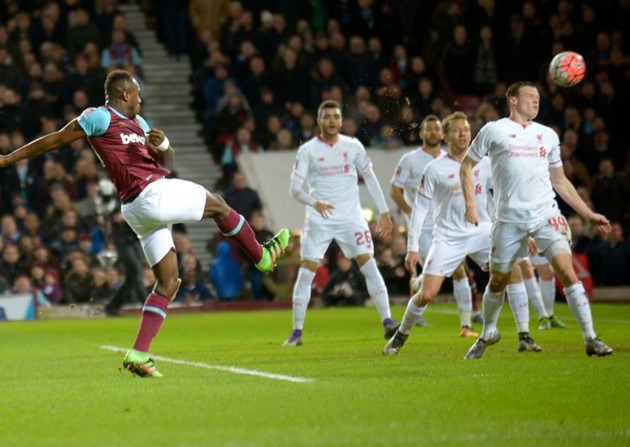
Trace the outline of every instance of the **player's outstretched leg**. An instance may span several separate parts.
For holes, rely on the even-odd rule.
[[[163,374],[158,371],[153,361],[147,352],[143,352],[135,349],[131,349],[126,354],[123,361],[123,367],[138,376],[145,377],[162,378]]]
[[[283,254],[287,248],[290,237],[290,233],[287,228],[283,228],[270,240],[262,244],[262,257],[258,263],[256,263],[256,268],[265,274],[273,271],[276,265],[277,261],[281,254]]]

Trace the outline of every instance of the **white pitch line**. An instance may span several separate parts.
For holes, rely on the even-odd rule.
[[[253,370],[229,366],[213,365],[200,362],[196,362],[174,359],[166,357],[154,355],[150,355],[152,359],[170,363],[188,366],[193,366],[202,368],[227,372],[238,374],[248,375],[261,377],[269,379],[285,381],[297,383],[307,383],[314,382],[314,379],[272,373],[268,373],[263,371]],[[107,350],[123,353],[126,352],[126,349],[118,347],[106,345],[100,347]]]

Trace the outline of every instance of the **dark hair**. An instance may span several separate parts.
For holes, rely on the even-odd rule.
[[[430,122],[436,122],[440,124],[441,122],[440,118],[437,116],[433,114],[429,114],[421,121],[420,126],[420,130],[424,129],[425,126]]]
[[[134,81],[133,77],[128,71],[122,70],[114,70],[108,74],[104,86],[106,103],[107,103],[124,91],[128,91],[132,86]]]
[[[506,93],[506,100],[507,98],[508,102],[510,97],[518,97],[520,93],[521,88],[526,87],[535,87],[535,86],[532,82],[526,81],[520,81],[512,84],[507,88]]]
[[[332,100],[327,100],[323,102],[322,102],[319,107],[318,109],[317,116],[320,117],[324,110],[333,108],[335,109],[339,109],[341,112],[341,107],[336,101]]]

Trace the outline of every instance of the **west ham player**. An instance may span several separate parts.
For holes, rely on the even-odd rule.
[[[461,112],[455,112],[444,119],[443,126],[445,138],[449,146],[449,153],[440,156],[426,167],[414,205],[411,219],[406,264],[407,269],[414,269],[418,259],[417,231],[421,226],[432,203],[435,220],[433,240],[426,259],[420,291],[411,297],[399,328],[383,349],[383,354],[396,355],[408,337],[412,327],[438,293],[445,277],[450,276],[466,256],[470,256],[481,268],[486,269],[489,261],[491,220],[488,209],[489,188],[491,184],[489,160],[482,160],[474,173],[475,201],[481,223],[476,227],[469,226],[462,217],[465,207],[459,177],[460,164],[470,143],[471,131],[467,116]],[[541,351],[529,335],[528,324],[529,317],[526,293],[517,269],[510,292],[510,299],[519,331],[519,351]],[[470,302],[459,304],[461,328],[470,330],[471,306]]]
[[[144,377],[162,377],[148,353],[151,342],[157,334],[166,316],[168,305],[175,297],[181,283],[171,230],[171,224],[199,221],[203,218],[213,218],[223,234],[232,238],[251,257],[260,271],[272,272],[278,257],[288,245],[289,231],[283,228],[269,243],[261,246],[256,240],[253,232],[245,219],[229,207],[222,198],[209,192],[199,185],[188,181],[166,178],[173,163],[174,152],[163,132],[149,127],[139,113],[141,103],[138,84],[128,71],[118,70],[110,73],[105,82],[106,105],[96,108],[89,108],[59,131],[48,134],[27,144],[8,155],[0,157],[0,168],[62,147],[76,140],[87,137],[93,149],[106,169],[120,196],[123,217],[138,236],[147,260],[156,277],[156,284],[144,303],[139,330],[133,348],[125,356],[123,366],[134,374]]]
[[[597,338],[593,326],[589,303],[586,293],[573,268],[571,250],[568,240],[568,225],[555,200],[554,189],[565,202],[594,226],[607,233],[612,229],[607,218],[592,211],[581,198],[563,171],[557,134],[550,128],[533,121],[538,114],[540,98],[537,88],[529,82],[518,82],[509,87],[506,94],[510,116],[485,125],[470,146],[460,172],[466,204],[465,219],[472,225],[480,225],[473,187],[473,167],[482,160],[486,154],[490,156],[497,207],[497,221],[492,228],[492,245],[490,279],[483,298],[484,329],[480,337],[465,355],[467,359],[481,358],[486,347],[501,340],[497,324],[503,300],[503,294],[516,259],[526,255],[528,236],[534,238],[541,253],[549,260],[563,285],[568,303],[576,318],[584,338],[587,355],[607,356],[614,351]]]
[[[338,103],[330,100],[322,103],[318,108],[317,119],[321,134],[305,143],[299,149],[291,180],[290,192],[295,199],[306,205],[305,223],[301,237],[301,263],[293,293],[293,331],[282,346],[297,346],[302,344],[302,333],[307,308],[311,295],[311,286],[316,270],[331,242],[335,240],[347,258],[355,258],[366,281],[368,291],[375,304],[384,328],[386,339],[391,336],[398,325],[391,318],[388,293],[383,279],[374,260],[372,238],[368,225],[362,217],[358,185],[359,173],[362,177],[378,209],[377,231],[384,235],[392,232],[392,223],[387,204],[364,147],[358,140],[339,133],[342,123],[342,113]]]
[[[446,152],[441,149],[441,144],[443,137],[441,121],[436,115],[429,115],[423,119],[420,125],[419,135],[423,143],[421,147],[404,154],[399,161],[391,181],[390,192],[391,197],[403,213],[408,229],[409,229],[411,213],[422,175],[427,164]],[[453,293],[459,306],[465,306],[473,300],[465,264],[463,263],[453,272]],[[418,259],[421,266],[423,265],[431,245],[434,221],[431,205],[421,231],[414,233],[421,235],[417,245]],[[410,272],[412,276],[411,285],[411,294],[417,292],[420,286],[421,276],[417,278],[415,269]],[[478,336],[467,327],[460,332],[460,336]],[[429,325],[421,316],[417,324],[421,326]]]

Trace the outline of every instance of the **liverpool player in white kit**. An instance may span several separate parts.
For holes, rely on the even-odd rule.
[[[492,186],[490,163],[487,158],[481,161],[474,171],[474,184],[475,204],[481,223],[475,227],[469,225],[463,218],[465,207],[459,176],[461,162],[470,143],[471,135],[470,125],[467,116],[461,112],[454,112],[443,121],[444,136],[449,146],[449,153],[439,157],[426,167],[414,205],[411,219],[406,266],[409,270],[414,268],[418,259],[418,233],[432,203],[435,220],[432,243],[425,264],[422,283],[418,292],[411,297],[399,328],[383,349],[385,355],[396,355],[407,339],[412,327],[438,293],[445,277],[450,276],[466,256],[470,256],[482,269],[486,270],[490,259],[490,238],[492,222],[488,210],[489,190]],[[519,333],[518,351],[541,351],[529,335],[529,317],[527,297],[519,270],[515,268],[515,275],[510,285],[510,299]],[[459,304],[461,329],[470,329],[471,307],[469,301],[467,307]]]
[[[606,233],[611,229],[608,219],[592,211],[583,201],[563,172],[558,136],[552,129],[533,121],[539,110],[540,95],[535,86],[527,82],[520,82],[509,86],[506,95],[511,116],[485,125],[473,141],[462,164],[460,175],[466,203],[465,219],[472,225],[481,225],[476,206],[473,182],[473,169],[486,155],[490,156],[495,193],[497,221],[493,227],[490,278],[483,299],[484,328],[482,334],[466,355],[467,360],[481,358],[486,347],[501,340],[497,324],[503,300],[503,294],[516,259],[526,255],[528,236],[534,238],[540,250],[550,262],[564,287],[568,303],[576,318],[584,338],[587,355],[607,356],[614,351],[597,338],[593,326],[588,298],[573,268],[567,220],[560,213],[555,198],[554,189],[565,202],[594,226]]]
[[[148,354],[150,344],[158,333],[165,318],[169,304],[175,297],[181,283],[171,230],[172,223],[198,222],[203,218],[212,218],[225,236],[230,237],[248,254],[259,270],[269,272],[273,270],[277,258],[286,248],[289,238],[289,230],[283,229],[271,240],[261,246],[256,240],[254,233],[245,219],[228,206],[220,196],[214,195],[198,184],[183,180],[166,178],[173,163],[174,152],[163,132],[149,127],[139,113],[141,103],[139,84],[128,71],[116,70],[109,73],[105,82],[106,105],[96,108],[89,108],[59,131],[43,136],[5,156],[0,156],[0,167],[54,150],[86,137],[115,185],[121,200],[123,217],[139,238],[144,254],[156,277],[154,288],[145,301],[140,325],[133,348],[124,357],[123,366],[134,374],[143,377],[163,377]]]
[[[441,121],[436,115],[429,115],[421,121],[419,135],[423,143],[421,147],[404,154],[399,161],[391,181],[390,195],[403,214],[409,230],[412,209],[424,170],[428,163],[445,153],[441,148],[443,136]],[[465,264],[463,263],[453,272],[453,293],[460,309],[469,307],[472,300],[472,296]],[[417,244],[418,262],[423,266],[433,239],[432,235],[434,222],[433,217],[432,206],[430,205],[421,232],[415,232],[421,236]],[[419,289],[422,276],[416,278],[416,269],[409,272],[412,276],[411,283],[411,294],[415,293]],[[467,326],[460,331],[460,335],[464,337],[477,335]],[[428,325],[423,316],[418,319],[417,325],[424,326]]]
[[[289,338],[284,342],[283,346],[297,346],[302,344],[302,334],[305,317],[311,294],[311,286],[316,270],[331,242],[335,240],[347,258],[355,259],[366,280],[367,289],[376,307],[383,325],[386,339],[391,336],[398,325],[391,318],[387,289],[373,257],[372,237],[366,221],[362,218],[358,187],[359,173],[362,177],[375,203],[378,212],[377,231],[388,235],[392,230],[392,222],[386,202],[364,147],[358,140],[339,133],[342,123],[342,116],[339,104],[333,101],[324,101],[318,108],[317,120],[322,133],[299,148],[291,180],[291,195],[306,206],[306,217],[301,239],[301,263],[293,293],[293,330]]]

